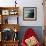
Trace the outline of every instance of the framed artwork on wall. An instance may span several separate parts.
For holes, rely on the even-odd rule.
[[[2,15],[9,15],[9,10],[2,10]]]
[[[37,8],[35,7],[24,7],[23,10],[23,20],[28,21],[33,21],[37,20]]]

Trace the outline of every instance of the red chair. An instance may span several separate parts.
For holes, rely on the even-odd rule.
[[[34,29],[28,28],[24,35],[24,37],[22,39],[21,46],[27,46],[27,43],[26,45],[25,40],[33,36],[37,39],[38,42],[37,43],[35,46],[41,46],[40,42],[38,41],[36,33],[32,30]]]

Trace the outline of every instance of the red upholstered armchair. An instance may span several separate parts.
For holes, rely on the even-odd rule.
[[[25,33],[24,37],[22,39],[21,46],[41,46],[40,42],[38,41],[36,33],[30,28],[29,27]]]

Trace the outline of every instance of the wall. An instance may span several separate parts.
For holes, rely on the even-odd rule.
[[[17,1],[19,8],[20,6],[19,11],[20,11],[19,14],[20,12],[19,16],[20,14],[19,21],[20,26],[43,26],[44,22],[43,23],[44,18],[43,11],[43,5],[42,4],[43,0],[32,0],[34,1],[30,0],[23,0],[25,1],[21,0],[20,1],[18,0]],[[37,7],[37,20],[35,21],[24,21],[23,18],[23,7]],[[16,0],[8,0],[10,1],[6,0],[0,0],[0,6],[2,7],[6,6],[5,7],[9,6],[7,7],[11,6],[15,6],[15,5],[14,1]]]
[[[6,7],[15,6],[15,5],[14,1],[16,0],[0,0],[0,6],[2,7]]]

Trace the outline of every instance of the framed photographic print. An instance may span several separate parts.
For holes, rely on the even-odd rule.
[[[23,19],[29,21],[33,21],[37,20],[37,8],[35,7],[24,7],[23,10]]]
[[[2,10],[2,15],[9,15],[9,10]]]

